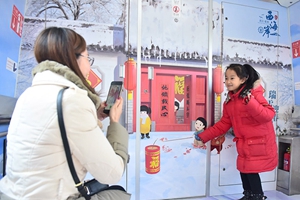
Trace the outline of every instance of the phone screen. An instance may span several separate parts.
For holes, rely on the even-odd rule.
[[[112,82],[112,83],[109,90],[106,102],[107,106],[103,109],[106,110],[110,110],[111,108],[114,104],[117,98],[119,98],[120,94],[122,90],[122,82],[117,82],[119,83]]]

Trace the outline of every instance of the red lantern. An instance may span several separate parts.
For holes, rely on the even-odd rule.
[[[214,69],[213,74],[213,90],[215,94],[216,92],[217,96],[217,102],[220,102],[220,96],[224,89],[224,87],[222,75],[222,69],[221,65],[219,65]]]
[[[129,58],[125,63],[125,71],[124,84],[124,88],[127,90],[131,91],[135,89],[136,87],[137,71],[136,67],[136,63],[133,58]]]

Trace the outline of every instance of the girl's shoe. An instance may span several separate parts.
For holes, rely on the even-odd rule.
[[[248,190],[246,190],[243,192],[244,196],[243,197],[238,200],[252,200],[252,191]]]
[[[263,200],[267,199],[266,195],[265,197],[264,194],[252,194],[252,196],[251,200]]]

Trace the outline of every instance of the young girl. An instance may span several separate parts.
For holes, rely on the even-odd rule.
[[[263,96],[264,90],[260,83],[258,72],[251,66],[247,64],[242,65],[238,64],[230,64],[225,71],[225,84],[228,90],[228,94],[223,106],[223,115],[219,122],[207,129],[196,137],[195,136],[194,145],[200,147],[204,145],[204,143],[214,138],[227,132],[232,126],[234,131],[236,146],[238,154],[237,161],[237,168],[240,172],[244,193],[243,191],[244,196],[239,200],[262,200],[266,199],[263,192],[259,173],[273,170],[277,165],[277,147],[274,128],[273,127],[272,120],[275,115],[274,109]]]

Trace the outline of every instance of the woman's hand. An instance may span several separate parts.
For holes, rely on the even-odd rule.
[[[108,115],[103,112],[106,105],[106,102],[102,102],[97,111],[97,116],[100,121],[104,120],[107,116],[108,118]]]
[[[111,107],[109,115],[110,119],[110,122],[119,122],[120,117],[122,113],[123,102],[123,98],[120,96],[116,101],[112,107]]]

